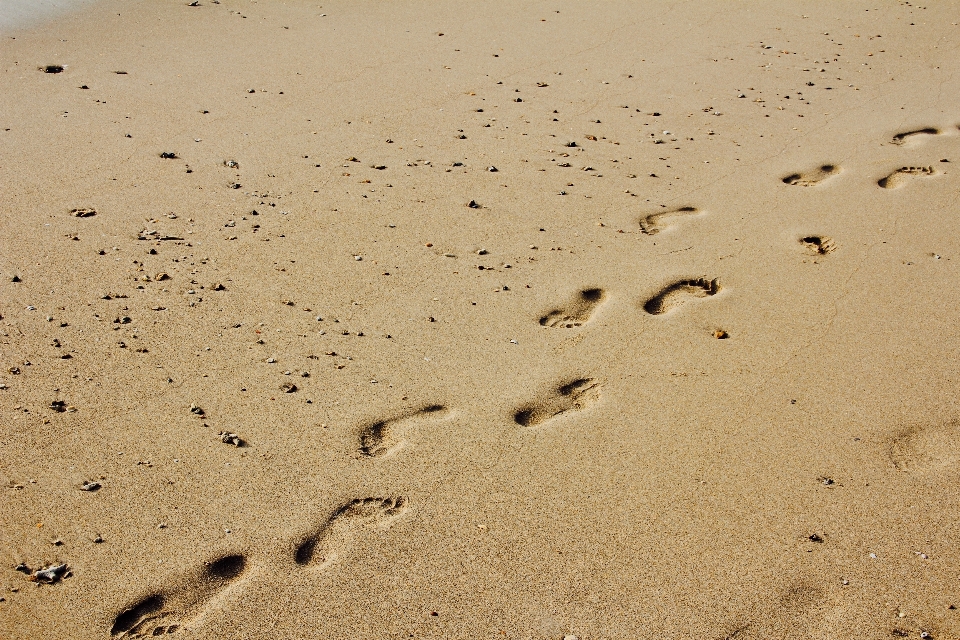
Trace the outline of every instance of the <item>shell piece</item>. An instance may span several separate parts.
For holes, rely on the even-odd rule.
[[[47,566],[48,567],[34,571],[29,578],[33,581],[50,584],[57,582],[66,575],[67,567],[67,563]]]

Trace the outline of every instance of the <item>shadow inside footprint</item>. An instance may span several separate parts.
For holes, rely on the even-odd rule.
[[[884,189],[892,189],[900,187],[911,177],[928,177],[936,175],[938,172],[931,166],[923,167],[905,166],[880,179],[877,184]]]
[[[571,411],[580,411],[596,403],[599,399],[601,382],[593,378],[579,378],[559,386],[554,391],[537,401],[519,409],[514,414],[514,419],[517,424],[526,427],[532,427],[537,426],[553,418]]]
[[[117,615],[110,631],[112,636],[135,638],[153,637],[175,633],[184,625],[196,620],[207,610],[211,600],[242,576],[246,568],[246,559],[243,555],[235,554],[214,560],[192,575],[187,577],[177,586],[166,591],[149,595]]]
[[[367,457],[382,457],[397,451],[406,443],[405,437],[410,430],[414,428],[421,419],[432,416],[438,418],[449,414],[447,407],[438,404],[427,406],[414,412],[402,415],[396,418],[380,421],[367,426],[361,430],[359,438],[361,455]]]
[[[836,249],[836,245],[831,238],[824,236],[807,236],[800,239],[800,243],[811,253],[821,255],[825,255],[832,252]]]
[[[578,292],[572,301],[563,307],[551,311],[539,319],[540,326],[551,327],[572,328],[581,326],[589,320],[598,306],[606,299],[606,292],[599,288],[588,288]]]
[[[825,164],[815,169],[801,173],[797,173],[786,176],[782,178],[782,182],[789,185],[808,187],[817,185],[832,176],[838,174],[841,170],[839,166],[831,164]]]
[[[682,280],[668,286],[646,302],[643,307],[646,312],[652,315],[661,315],[683,304],[687,297],[704,298],[717,294],[721,289],[717,279],[709,280],[699,278],[695,279]]]
[[[928,127],[899,133],[893,136],[891,143],[898,145],[903,145],[909,138],[920,135],[939,135],[941,132],[938,128]]]
[[[165,601],[162,595],[156,594],[147,597],[117,616],[111,631],[111,635],[115,635],[129,631],[145,619],[162,610]]]
[[[699,215],[704,213],[696,207],[688,206],[652,214],[640,219],[639,224],[642,233],[646,235],[655,235],[670,227],[665,221],[672,218]]]
[[[316,531],[305,538],[297,547],[294,553],[294,561],[301,566],[325,566],[335,559],[338,551],[342,551],[349,545],[353,532],[362,527],[369,526],[388,527],[408,509],[408,499],[402,495],[394,497],[371,497],[355,499],[343,505]]]

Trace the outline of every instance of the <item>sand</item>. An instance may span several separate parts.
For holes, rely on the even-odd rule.
[[[5,28],[0,56],[0,637],[78,639],[168,636],[179,638],[960,638],[960,405],[960,288],[960,69],[958,3],[544,3],[149,1],[102,0],[37,25]]]

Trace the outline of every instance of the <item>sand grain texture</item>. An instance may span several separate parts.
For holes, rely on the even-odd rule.
[[[101,0],[46,22],[0,32],[0,636],[10,639],[209,638],[960,638],[958,443],[960,195],[960,31],[957,2],[916,3],[419,3]]]

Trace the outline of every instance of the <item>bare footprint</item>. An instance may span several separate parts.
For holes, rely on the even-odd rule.
[[[806,172],[791,174],[781,179],[785,184],[805,187],[816,186],[828,178],[841,172],[840,166],[829,164],[824,164],[817,168]]]
[[[210,607],[215,596],[220,595],[243,575],[246,569],[246,557],[238,554],[223,557],[207,564],[201,569],[189,576],[174,588],[149,595],[123,611],[116,617],[110,632],[112,636],[127,638],[142,638],[173,634],[187,627],[202,616]]]
[[[771,602],[763,603],[746,617],[728,626],[728,630],[721,634],[722,640],[767,640],[771,638],[823,638],[834,637],[842,629],[846,613],[844,604],[834,589],[820,585],[797,583],[790,586],[773,597]]]
[[[922,167],[908,166],[910,167],[902,167],[885,177],[879,180],[877,184],[881,187],[887,189],[893,189],[902,186],[906,181],[915,176],[928,177],[939,174],[932,166]]]
[[[910,473],[924,474],[951,467],[956,467],[960,461],[960,420],[952,420],[938,425],[915,426],[898,433],[890,442],[889,453],[892,463],[897,470]]]
[[[927,127],[925,128],[917,129],[899,133],[893,136],[891,143],[897,145],[903,145],[912,137],[924,135],[938,135],[942,132],[939,129],[931,127]]]
[[[339,553],[348,548],[356,532],[366,527],[389,528],[408,508],[408,499],[402,495],[395,497],[371,497],[355,499],[343,505],[317,530],[306,537],[297,547],[294,554],[294,560],[298,565],[324,567],[335,561]]]
[[[665,220],[673,218],[700,215],[704,212],[692,206],[686,206],[680,208],[649,215],[639,220],[641,232],[647,235],[655,235],[672,226],[664,223]]]
[[[560,308],[551,311],[539,319],[540,325],[547,327],[557,327],[568,328],[579,327],[588,321],[597,307],[606,299],[606,292],[599,288],[590,288],[579,291],[571,302]]]
[[[666,313],[683,304],[688,297],[703,298],[717,294],[721,289],[717,279],[709,280],[701,278],[695,279],[682,280],[668,286],[646,302],[643,307],[646,312],[652,315],[660,315]]]
[[[583,410],[593,405],[599,400],[602,383],[594,378],[579,378],[561,385],[549,394],[530,404],[517,410],[514,415],[515,423],[525,427],[535,427],[553,418],[569,412]]]
[[[820,255],[825,255],[836,250],[836,245],[832,239],[826,236],[805,236],[799,240],[800,244],[810,253]]]
[[[364,427],[361,431],[359,438],[361,455],[367,457],[383,457],[396,452],[406,444],[406,435],[423,419],[430,417],[439,418],[447,415],[451,412],[444,405],[430,405],[413,412],[394,418],[377,422]]]

